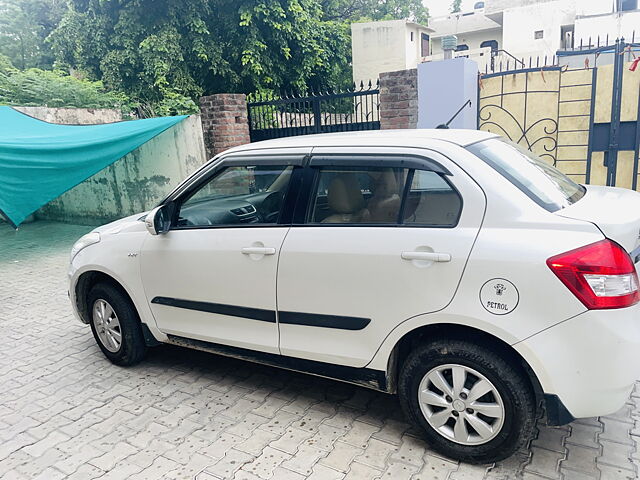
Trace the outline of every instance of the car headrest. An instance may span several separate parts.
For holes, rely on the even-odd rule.
[[[330,183],[328,189],[327,198],[328,204],[330,209],[337,213],[344,214],[349,214],[357,212],[365,207],[365,201],[355,174],[351,173],[344,173],[336,176]]]

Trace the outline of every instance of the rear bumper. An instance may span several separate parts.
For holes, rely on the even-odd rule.
[[[551,416],[557,417],[549,420],[561,423],[571,417],[580,418],[612,414],[620,409],[627,400],[636,380],[640,377],[640,305],[616,310],[593,310],[585,312],[514,345],[515,349],[527,360],[540,381]]]

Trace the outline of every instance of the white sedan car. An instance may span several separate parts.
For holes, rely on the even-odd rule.
[[[122,366],[141,361],[148,347],[165,342],[346,381],[398,395],[403,409],[435,449],[449,456],[470,462],[490,462],[506,458],[529,440],[539,406],[544,403],[549,424],[560,425],[577,418],[611,414],[624,404],[640,372],[640,314],[637,267],[640,256],[640,194],[626,189],[579,185],[526,150],[492,134],[465,130],[401,130],[294,137],[245,145],[222,153],[181,184],[156,209],[96,229],[74,244],[69,275],[71,301],[79,320],[90,325],[97,342],[108,359]]]

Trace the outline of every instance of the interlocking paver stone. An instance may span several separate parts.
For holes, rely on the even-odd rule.
[[[73,317],[67,296],[67,265],[69,248],[89,227],[43,222],[22,225],[17,233],[0,222],[0,338],[0,458],[1,479],[159,479],[318,480],[369,479],[456,480],[460,479],[521,480],[622,480],[638,478],[640,431],[640,381],[628,401],[617,413],[598,419],[580,419],[566,427],[552,428],[537,421],[538,434],[529,447],[493,466],[470,466],[437,456],[420,437],[420,432],[406,423],[395,397],[354,386],[165,345],[150,351],[147,360],[133,368],[118,368],[107,361],[97,347],[88,328]]]

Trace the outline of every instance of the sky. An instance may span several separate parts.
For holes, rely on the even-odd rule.
[[[429,9],[429,16],[434,17],[450,14],[450,9],[452,2],[451,0],[423,0],[423,4]],[[468,12],[473,10],[473,6],[477,0],[462,0],[461,7],[462,12]]]

